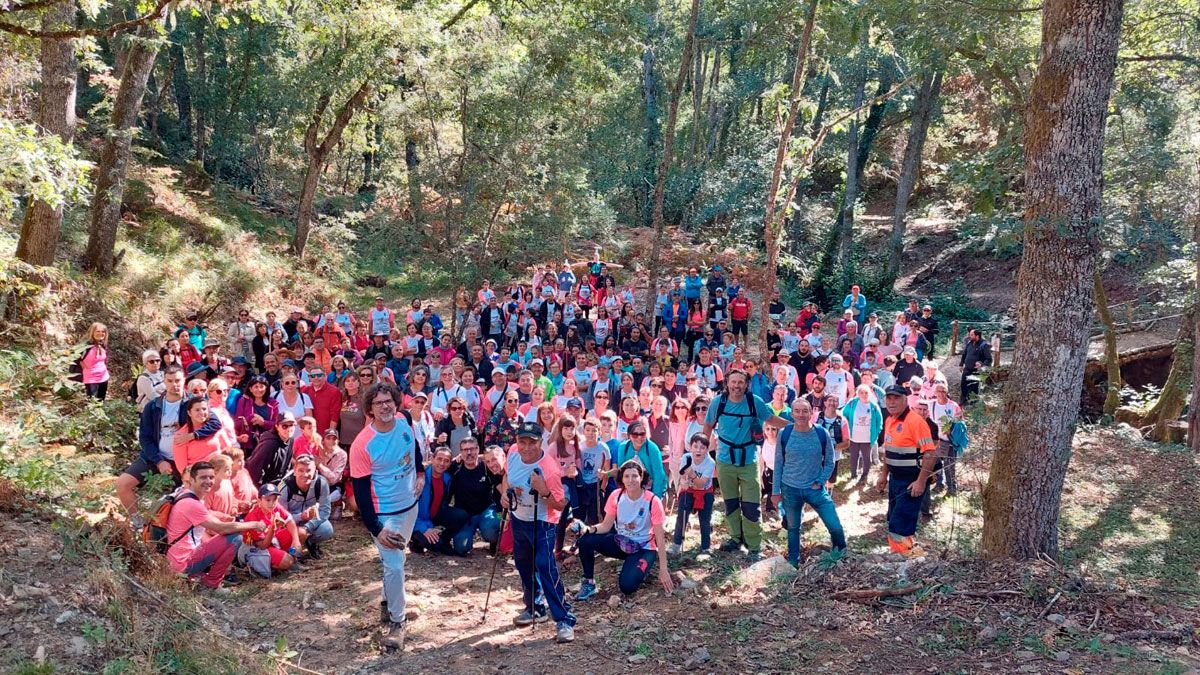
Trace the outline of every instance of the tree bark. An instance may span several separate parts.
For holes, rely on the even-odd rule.
[[[313,206],[320,179],[329,153],[340,140],[343,132],[357,108],[361,106],[372,90],[370,81],[364,81],[358,88],[340,107],[329,130],[321,138],[320,129],[326,111],[331,101],[331,94],[327,93],[320,98],[305,133],[304,144],[307,157],[306,171],[298,206],[294,236],[291,246],[291,252],[298,257],[302,257],[311,229],[313,218]]]
[[[66,146],[73,143],[76,122],[75,107],[78,77],[75,53],[75,40],[70,38],[59,39],[45,38],[40,44],[41,82],[37,122],[43,133],[57,135]],[[35,199],[29,206],[25,214],[16,252],[18,258],[32,265],[53,265],[61,234],[63,209]],[[42,18],[42,30],[73,30],[77,24],[76,0],[65,0],[48,9]]]
[[[842,204],[837,220],[838,243],[838,263],[842,276],[842,289],[849,285],[852,253],[854,224],[854,211],[858,195],[858,178],[859,134],[860,128],[859,119],[857,115],[851,120],[847,138],[846,181]],[[869,25],[865,25],[860,29],[858,78],[855,84],[854,109],[862,108],[868,72]]]
[[[646,41],[642,52],[641,91],[643,102],[643,142],[645,154],[642,173],[635,186],[634,193],[640,208],[642,225],[653,225],[653,205],[650,181],[656,177],[656,168],[662,156],[662,143],[658,104],[658,81],[655,49],[659,30],[657,21],[658,5],[657,0],[648,0],[646,7]]]
[[[1017,335],[1009,381],[1018,384],[1005,390],[1001,427],[984,497],[983,551],[987,556],[1025,559],[1058,554],[1058,527],[1061,492],[1071,452],[1073,428],[1078,415],[1093,302],[1093,282],[1100,245],[1097,219],[1101,216],[1103,144],[1107,105],[1112,87],[1124,0],[1046,0],[1043,10],[1040,62],[1025,115],[1025,174],[1024,249],[1018,278]]]
[[[649,291],[647,301],[647,316],[652,316],[659,283],[659,266],[665,225],[664,214],[665,185],[673,157],[674,141],[678,112],[684,81],[691,66],[691,56],[694,45],[700,7],[700,0],[692,0],[687,34],[685,40],[679,69],[672,88],[667,122],[662,143],[662,151],[654,186],[652,216],[651,223],[655,233],[650,255],[649,274]]]
[[[114,267],[114,252],[133,137],[148,79],[158,53],[160,21],[142,25],[131,39],[113,108],[109,130],[104,139],[96,172],[95,189],[91,212],[91,220],[84,267],[101,275],[109,275]]]
[[[771,179],[766,196],[763,225],[764,231],[763,237],[767,255],[766,282],[763,299],[760,303],[760,343],[765,346],[769,324],[769,300],[778,289],[777,276],[782,225],[784,209],[777,209],[779,188],[782,182],[783,171],[799,111],[807,64],[807,58],[810,48],[818,0],[808,0],[801,36],[797,49],[791,85],[788,117],[784,120],[776,150]]]
[[[812,122],[810,136],[815,140],[822,127],[824,115],[828,104],[828,95],[831,83],[831,79],[827,73],[820,75],[821,82],[821,86],[818,98],[816,110]]]
[[[1188,420],[1187,441],[1193,452],[1200,452],[1200,349],[1196,348],[1200,343],[1200,311],[1197,311],[1193,327],[1193,353],[1192,392]],[[1194,197],[1193,212],[1193,240],[1196,247],[1195,259],[1196,277],[1196,292],[1197,302],[1200,302],[1200,188],[1193,192]]]
[[[207,145],[207,107],[211,97],[208,90],[205,16],[201,15],[196,20],[195,40],[196,58],[196,80],[201,94],[198,100],[193,101],[193,115],[195,123],[192,135],[194,153],[197,161],[204,165],[206,161]]]
[[[182,42],[184,38],[184,33],[180,30],[175,32],[170,44],[169,51],[174,67],[172,75],[172,87],[178,115],[178,121],[182,138],[190,141],[192,137],[192,108],[191,89],[186,64],[186,57]]]
[[[1107,372],[1107,387],[1105,400],[1103,408],[1103,414],[1110,417],[1115,414],[1116,410],[1120,405],[1120,398],[1119,393],[1122,385],[1119,356],[1115,326],[1107,304],[1107,300],[1099,270],[1097,268],[1093,281],[1097,313],[1104,327],[1106,368]]]
[[[418,167],[420,163],[417,140],[411,135],[406,139],[405,148],[405,160],[410,204],[411,218],[413,225],[418,225],[422,222],[423,200],[423,195]]]
[[[1167,426],[1179,418],[1187,401],[1188,387],[1191,383],[1194,352],[1194,328],[1197,312],[1194,298],[1182,317],[1174,346],[1171,366],[1167,377],[1159,396],[1146,412],[1145,421],[1155,425],[1150,437],[1157,441],[1167,441]]]
[[[892,230],[890,240],[890,249],[885,278],[893,283],[899,276],[902,256],[908,204],[919,175],[923,150],[932,117],[940,91],[944,71],[939,69],[927,74],[924,79],[917,99],[914,104],[913,116],[897,185],[897,190],[892,219]]]

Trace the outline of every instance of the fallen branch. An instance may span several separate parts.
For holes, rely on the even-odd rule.
[[[892,588],[860,589],[835,592],[832,597],[838,599],[861,600],[869,600],[890,597],[896,597],[908,595],[919,591],[925,587],[923,584]]]
[[[1022,596],[1025,595],[1022,591],[1010,590],[993,590],[991,591],[958,591],[953,594],[957,596],[972,598],[995,599],[1006,597]]]

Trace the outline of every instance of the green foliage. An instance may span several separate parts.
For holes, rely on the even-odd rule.
[[[79,158],[77,149],[63,144],[57,136],[40,134],[33,125],[17,122],[0,113],[0,223],[11,217],[19,199],[28,198],[42,200],[56,207],[81,201],[88,196],[88,174],[92,164]]]

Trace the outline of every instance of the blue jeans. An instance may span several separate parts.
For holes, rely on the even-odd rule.
[[[787,536],[788,548],[788,561],[794,565],[799,563],[800,545],[800,533],[804,505],[811,505],[829,532],[833,549],[844,549],[846,545],[845,534],[829,491],[822,485],[818,490],[811,487],[797,488],[784,484],[782,488],[783,503],[788,516]]]
[[[494,544],[498,542],[500,534],[500,520],[494,506],[490,506],[481,513],[470,516],[468,521],[453,538],[453,549],[459,555],[466,555],[473,547],[475,532],[479,533],[481,539],[490,544]]]
[[[621,594],[632,595],[640,588],[650,573],[657,560],[657,552],[646,548],[635,554],[626,554],[617,543],[615,531],[611,530],[605,534],[595,533],[585,535],[579,539],[579,553],[585,579],[594,579],[595,556],[598,553],[607,557],[624,561],[618,577],[618,584]]]
[[[557,623],[564,622],[572,626],[576,624],[576,618],[571,612],[571,608],[565,599],[565,590],[553,555],[556,525],[542,521],[524,521],[515,517],[511,519],[513,539],[513,561],[522,581],[524,607],[532,614],[539,608],[535,607],[535,592],[541,590],[551,615]]]
[[[309,529],[308,541],[319,543],[332,539],[334,532],[333,524],[327,520],[322,522],[314,528],[308,528],[306,523],[305,525],[306,529]]]
[[[889,534],[899,537],[907,537],[915,535],[922,504],[923,497],[912,497],[909,491],[909,487],[913,480],[908,478],[898,479],[889,474],[888,485],[888,505],[887,518]]]

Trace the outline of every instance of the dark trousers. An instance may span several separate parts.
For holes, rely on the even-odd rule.
[[[598,507],[599,493],[599,483],[588,483],[577,481],[575,493],[577,500],[572,502],[572,515],[586,524],[595,524],[600,522]]]
[[[912,497],[908,489],[913,480],[908,478],[898,479],[889,475],[888,484],[888,503],[887,520],[889,533],[904,537],[915,535],[922,505],[923,497]]]
[[[584,579],[594,579],[595,555],[599,553],[610,558],[624,560],[618,579],[620,591],[626,595],[631,595],[638,590],[649,574],[651,568],[657,560],[657,554],[654,550],[644,549],[638,553],[630,555],[621,550],[615,540],[616,532],[610,531],[603,534],[596,533],[583,536],[579,541],[579,549]]]
[[[702,503],[697,504],[695,492],[685,491],[680,495],[673,540],[676,545],[682,544],[690,514],[697,513],[699,518],[701,535],[701,550],[709,550],[711,543],[711,519],[714,502],[714,493],[710,491],[704,495]]]
[[[414,532],[410,540],[410,549],[414,552],[419,553],[427,550],[442,553],[455,553],[453,545],[453,538],[470,521],[470,516],[465,510],[455,507],[441,507],[433,520],[434,526],[441,527],[442,531],[437,544],[430,545],[421,533]]]
[[[564,622],[574,626],[577,621],[565,599],[565,590],[553,555],[555,524],[538,521],[524,521],[514,517],[510,519],[513,537],[513,562],[522,580],[524,608],[532,614],[541,609],[535,606],[535,594],[540,591],[546,602],[550,613],[556,622]]]
[[[975,373],[967,372],[963,372],[960,382],[960,400],[963,405],[973,403],[979,394],[979,382]]]
[[[106,380],[105,382],[89,384],[84,385],[87,396],[103,401],[105,400],[108,386],[108,382]]]

